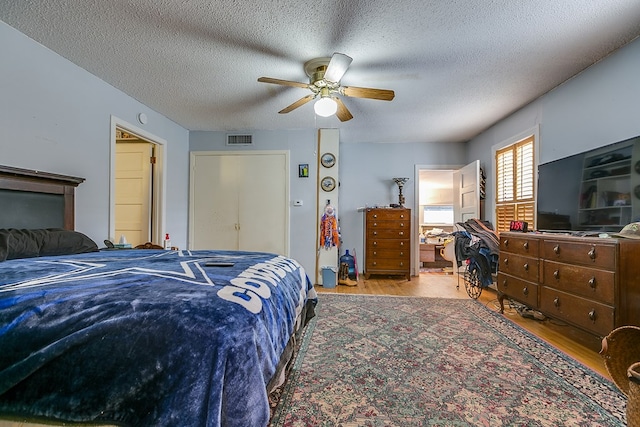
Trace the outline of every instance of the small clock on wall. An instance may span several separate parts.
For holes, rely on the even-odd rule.
[[[323,153],[321,157],[321,164],[326,168],[330,168],[334,166],[336,162],[336,159],[334,154],[330,153]]]
[[[321,187],[324,191],[328,192],[332,191],[335,187],[336,186],[336,182],[334,178],[332,177],[324,177],[321,181]]]

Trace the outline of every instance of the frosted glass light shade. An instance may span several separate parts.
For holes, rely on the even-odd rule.
[[[332,98],[328,97],[323,97],[315,102],[314,106],[314,110],[317,115],[324,117],[329,117],[337,112],[337,104]]]

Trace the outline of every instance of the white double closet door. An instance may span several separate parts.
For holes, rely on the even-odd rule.
[[[191,157],[190,198],[191,202],[190,217],[190,249],[202,249],[238,250],[270,252],[288,256],[289,225],[288,204],[289,185],[288,162],[288,153],[282,151],[245,153],[227,152],[193,152]]]

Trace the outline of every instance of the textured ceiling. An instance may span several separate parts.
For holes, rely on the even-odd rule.
[[[0,0],[0,19],[42,44],[190,130],[248,131],[262,129],[340,128],[342,142],[410,142],[467,141],[485,129],[640,35],[640,0],[448,0],[444,1],[406,0],[328,0],[302,1],[280,0],[249,1],[233,0],[24,0],[18,1]],[[316,118],[311,102],[286,115],[277,112],[310,92],[305,89],[256,82],[260,75],[308,83],[302,64],[312,58],[330,56],[336,51],[352,56],[353,62],[341,81],[343,85],[395,90],[393,102],[366,99],[342,98],[355,118],[342,124],[336,117]]]

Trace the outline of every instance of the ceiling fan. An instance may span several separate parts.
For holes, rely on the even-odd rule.
[[[338,95],[349,97],[364,98],[391,101],[395,96],[394,91],[390,90],[369,88],[340,86],[340,81],[353,59],[345,54],[335,52],[331,58],[325,57],[312,59],[304,64],[305,72],[309,78],[309,84],[305,83],[266,77],[257,78],[261,82],[309,89],[312,93],[296,101],[278,112],[282,114],[288,113],[314,99],[318,98],[314,106],[316,114],[326,117],[336,114],[340,121],[347,121],[354,118]]]

